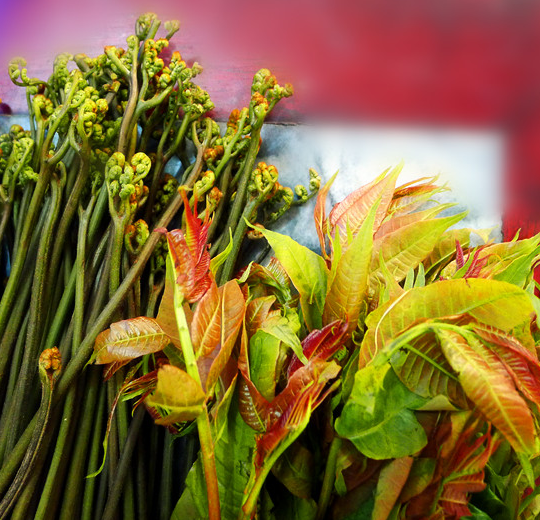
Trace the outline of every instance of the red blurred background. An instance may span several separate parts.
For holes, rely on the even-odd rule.
[[[0,21],[0,97],[17,113],[25,110],[24,93],[11,86],[6,71],[8,61],[14,54],[27,57],[30,76],[47,77],[55,54],[62,51],[100,53],[104,44],[123,45],[139,12],[154,10],[162,19],[179,18],[183,24],[180,33],[173,40],[187,61],[198,61],[207,68],[198,82],[209,91],[223,120],[231,109],[248,103],[251,74],[263,66],[272,69],[281,81],[295,84],[296,95],[279,106],[273,117],[278,122],[350,121],[499,129],[508,137],[503,231],[507,239],[522,227],[524,236],[540,230],[540,213],[537,202],[540,184],[540,3],[533,0],[310,0],[277,0],[262,2],[244,0],[173,2],[169,1],[139,2],[94,0],[76,4],[65,0],[18,1],[3,0]]]

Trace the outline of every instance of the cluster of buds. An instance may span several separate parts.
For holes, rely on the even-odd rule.
[[[278,178],[278,171],[276,167],[272,165],[268,165],[263,162],[259,162],[256,168],[252,172],[248,186],[248,191],[252,199],[256,199],[261,202],[268,200],[273,196]]]
[[[121,216],[129,215],[133,215],[136,209],[143,204],[147,194],[147,189],[142,182],[151,169],[151,160],[147,155],[141,152],[135,154],[129,163],[125,160],[125,156],[119,152],[115,152],[107,162],[105,170],[105,178],[108,188],[111,213]]]
[[[13,196],[13,191],[16,185],[24,186],[29,182],[33,182],[37,181],[38,176],[31,166],[32,155],[34,147],[34,140],[29,137],[22,129],[19,125],[13,125],[9,134],[5,134],[0,137],[0,173],[2,174],[1,195],[4,200]]]
[[[284,87],[278,84],[275,76],[267,69],[260,69],[254,76],[252,84],[250,109],[253,115],[251,123],[254,126],[261,126],[262,122],[278,101],[284,98],[292,96],[293,92],[293,88],[291,84],[286,84]]]
[[[124,242],[126,249],[131,256],[136,256],[140,253],[150,234],[147,222],[141,219],[140,219],[126,227],[124,234]]]

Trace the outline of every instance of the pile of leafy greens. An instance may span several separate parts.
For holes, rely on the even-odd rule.
[[[450,205],[433,201],[442,189],[430,178],[396,187],[400,165],[350,194],[326,216],[325,201],[333,179],[318,194],[314,220],[320,240],[321,256],[286,236],[258,227],[276,254],[267,265],[251,263],[225,284],[216,284],[215,265],[207,256],[206,231],[210,224],[189,214],[184,228],[167,234],[169,248],[166,287],[157,318],[142,317],[116,323],[99,335],[95,345],[95,363],[105,364],[109,374],[127,362],[138,367],[125,386],[125,393],[177,436],[191,435],[195,426],[200,448],[171,518],[278,519],[384,519],[535,518],[540,509],[535,482],[538,476],[538,405],[540,401],[540,366],[536,350],[538,300],[534,293],[533,268],[540,256],[540,237],[470,247],[471,230],[453,228],[465,215],[440,216]]]

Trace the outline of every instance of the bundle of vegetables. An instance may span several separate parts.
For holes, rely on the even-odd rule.
[[[87,366],[97,335],[114,320],[155,315],[165,285],[166,227],[190,226],[203,217],[205,235],[213,244],[211,254],[189,233],[183,239],[197,257],[181,257],[196,295],[207,288],[191,275],[207,268],[212,255],[212,270],[225,282],[234,270],[250,222],[265,225],[281,217],[292,205],[304,202],[318,189],[318,174],[311,172],[310,189],[298,185],[295,192],[279,184],[277,169],[261,163],[256,167],[262,123],[278,101],[293,94],[290,85],[282,87],[267,69],[255,73],[249,107],[233,111],[223,131],[207,113],[214,107],[207,93],[193,81],[202,70],[198,63],[188,66],[177,51],[167,54],[170,39],[178,29],[178,22],[165,22],[166,37],[156,38],[161,23],[153,13],[138,18],[134,35],[128,37],[126,50],[109,45],[98,57],[62,54],[56,58],[52,74],[46,81],[28,77],[23,59],[14,60],[8,69],[13,82],[27,89],[29,129],[14,125],[8,134],[0,135],[0,239],[4,271],[0,307],[0,392],[3,405],[0,420],[0,518],[99,518],[114,518],[120,497],[123,518],[143,518],[160,509],[160,519],[170,514],[171,437],[156,429],[141,409],[132,416],[125,402],[118,402],[119,390],[133,375],[119,362],[104,386],[100,367]],[[102,439],[107,439],[107,465],[99,472]],[[109,410],[115,406],[117,412],[107,421]]]
[[[536,518],[540,510],[538,447],[540,364],[537,353],[539,301],[534,294],[533,268],[540,258],[540,238],[469,247],[471,229],[453,229],[465,214],[438,216],[452,205],[427,201],[443,189],[428,178],[396,188],[399,166],[352,193],[326,216],[325,203],[332,180],[319,193],[314,214],[321,256],[281,234],[258,227],[276,254],[266,267],[253,262],[234,279],[218,285],[204,245],[209,224],[187,211],[185,228],[167,233],[169,251],[165,292],[156,320],[143,317],[117,322],[97,337],[94,362],[107,365],[110,374],[126,362],[135,367],[124,388],[126,397],[137,397],[137,409],[146,408],[158,423],[180,437],[197,428],[201,448],[171,519],[219,519],[456,519],[471,516],[479,520]],[[487,242],[487,231],[476,231]]]

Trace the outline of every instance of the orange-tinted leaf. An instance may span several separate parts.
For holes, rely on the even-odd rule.
[[[214,386],[217,381],[222,370],[227,364],[243,321],[245,310],[245,301],[241,290],[236,280],[231,280],[218,289],[219,299],[212,298],[207,308],[204,312],[204,318],[197,316],[197,309],[194,315],[192,328],[199,327],[197,320],[205,321],[209,316],[213,316],[212,320],[212,328],[219,321],[219,336],[215,336],[215,332],[208,335],[198,333],[198,338],[202,337],[206,341],[205,348],[205,355],[201,354],[197,361],[202,382],[207,392],[211,393]]]
[[[174,292],[175,280],[174,267],[169,257],[166,264],[165,286],[156,318],[157,323],[170,338],[174,345],[181,349],[179,337],[178,329],[174,307]],[[188,325],[191,323],[192,315],[193,314],[187,302],[185,302],[183,307]]]
[[[447,229],[461,220],[465,214],[460,214],[447,217],[424,220],[405,226],[374,241],[371,267],[372,273],[370,277],[370,283],[372,287],[376,284],[377,280],[382,277],[380,262],[381,257],[390,273],[399,281],[404,279],[411,268],[416,268],[433,250],[442,235]]]
[[[213,279],[211,285],[198,303],[194,312],[191,328],[191,337],[194,350],[196,357],[209,356],[218,345],[221,338],[221,321],[220,294],[216,283]]]
[[[401,228],[411,224],[436,217],[441,212],[453,206],[453,204],[440,204],[436,206],[422,211],[410,213],[403,215],[392,216],[383,222],[373,237],[376,239],[380,238]]]
[[[100,333],[97,337],[94,346],[96,364],[102,364],[117,363],[124,364],[129,361],[144,355],[161,351],[171,342],[171,339],[162,329],[155,319],[144,317],[139,317],[128,320],[123,320],[112,324],[110,328]]]
[[[175,423],[193,420],[203,411],[205,394],[200,385],[184,371],[172,365],[164,365],[158,371],[156,388],[153,394],[146,398],[147,405],[165,412],[162,417],[157,419],[156,423],[162,425],[171,425]]]
[[[392,460],[381,470],[377,485],[374,508],[371,516],[372,520],[387,520],[400,494],[406,483],[414,460],[413,457],[408,456]]]
[[[337,175],[337,171],[328,182],[318,191],[314,213],[314,217],[316,230],[320,243],[321,251],[323,258],[328,259],[328,256],[326,252],[326,239],[328,232],[328,224],[326,214],[326,199],[331,186]]]
[[[276,300],[275,296],[269,296],[265,297],[259,297],[252,300],[248,303],[246,310],[246,328],[248,337],[251,337],[262,325],[269,316],[269,314],[273,305]]]
[[[517,391],[513,381],[508,372],[495,353],[473,337],[466,338],[452,331],[441,330],[437,332],[441,340],[441,347],[449,363],[457,373],[460,382],[465,392],[481,413],[502,433],[517,452],[526,453],[533,453],[535,449],[535,438],[536,434],[533,419],[527,404]]]
[[[266,432],[257,437],[257,449],[254,461],[256,471],[263,467],[266,459],[286,444],[290,444],[303,430],[309,421],[312,411],[326,398],[326,393],[321,397],[322,392],[328,382],[335,378],[339,374],[340,368],[334,361],[328,362],[315,359],[295,372],[291,377],[286,387],[269,405],[266,415]]]
[[[374,221],[374,228],[376,231],[385,217],[393,194],[397,178],[403,167],[402,163],[387,174],[387,170],[372,182],[358,189],[350,194],[341,202],[335,205],[330,213],[328,220],[331,228],[331,232],[338,226],[342,243],[346,248],[347,244],[348,229],[355,236],[364,220],[368,214],[373,205],[380,199]]]
[[[395,215],[404,215],[417,210],[422,205],[432,198],[431,197],[448,189],[432,183],[438,178],[436,177],[424,177],[400,186],[394,191],[393,197],[389,207],[388,213]]]
[[[540,365],[535,350],[529,350],[519,343],[515,338],[493,328],[483,327],[479,325],[472,328],[480,338],[488,343],[513,378],[515,384],[525,397],[540,406]]]

